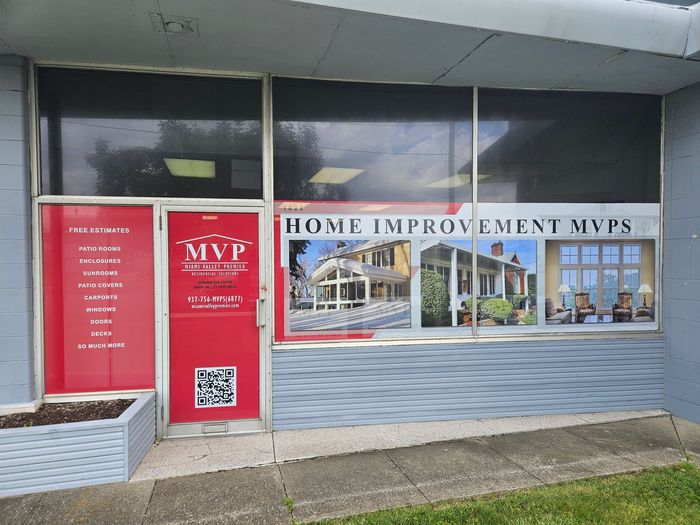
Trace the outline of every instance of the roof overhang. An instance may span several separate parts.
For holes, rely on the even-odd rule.
[[[317,284],[326,276],[337,269],[343,269],[354,272],[363,277],[392,282],[404,282],[408,280],[408,276],[396,271],[385,268],[378,267],[367,263],[345,258],[333,258],[326,261],[313,272],[308,281],[311,284]]]
[[[25,56],[41,61],[258,72],[302,77],[433,84],[546,89],[570,89],[665,94],[700,81],[700,13],[697,7],[678,7],[652,2],[624,0],[588,0],[584,2],[563,2],[559,0],[433,0],[429,3],[422,0],[311,0],[294,2],[282,0],[210,0],[203,2],[176,0],[117,2],[110,0],[4,0],[0,6],[0,52]],[[195,30],[184,34],[166,34],[152,21],[162,14],[196,20]]]

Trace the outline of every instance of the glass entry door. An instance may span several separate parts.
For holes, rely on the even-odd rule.
[[[167,303],[168,399],[167,403],[169,434],[185,435],[202,433],[235,431],[236,425],[230,423],[242,420],[261,420],[261,329],[263,315],[261,311],[261,272],[260,211],[254,210],[249,212],[173,211],[166,212],[167,236]]]

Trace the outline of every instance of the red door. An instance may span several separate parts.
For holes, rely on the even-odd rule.
[[[260,337],[256,319],[257,301],[260,296],[259,277],[259,219],[257,213],[213,212],[168,212],[169,320],[169,420],[170,424],[260,418]]]

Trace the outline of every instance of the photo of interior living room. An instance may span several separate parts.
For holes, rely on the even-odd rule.
[[[653,240],[640,240],[580,241],[546,241],[545,297],[545,317],[547,325],[574,324],[595,324],[635,322],[654,322],[656,318],[655,285],[655,244]]]

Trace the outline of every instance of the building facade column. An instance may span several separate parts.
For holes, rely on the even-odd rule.
[[[22,57],[3,54],[0,58],[0,306],[0,368],[4,371],[0,376],[0,413],[34,408],[35,391],[34,385],[31,229],[31,202],[29,158],[27,85],[27,61]]]

